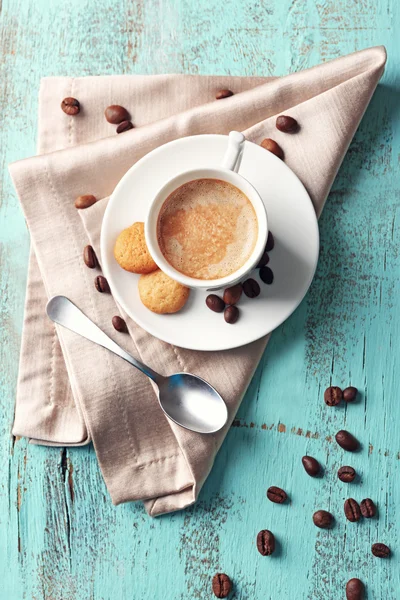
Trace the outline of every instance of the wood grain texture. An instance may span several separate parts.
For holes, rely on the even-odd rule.
[[[333,600],[344,597],[345,582],[354,575],[366,581],[369,600],[398,600],[400,596],[400,405],[398,401],[400,317],[399,271],[400,187],[398,173],[400,143],[399,118],[400,10],[398,0],[228,0],[222,3],[205,0],[84,1],[4,0],[0,4],[1,49],[0,132],[1,164],[0,233],[0,599],[8,600],[211,599],[210,580],[215,571],[226,571],[236,583],[232,599]],[[10,436],[17,375],[29,241],[29,235],[6,169],[7,163],[35,153],[37,93],[41,76],[172,72],[247,75],[282,75],[374,44],[386,44],[389,58],[386,72],[343,163],[321,220],[321,254],[318,271],[309,293],[295,314],[275,332],[197,505],[183,512],[151,520],[140,505],[112,506],[97,466],[93,447],[66,450],[33,447]],[[359,500],[369,496],[377,502],[380,518],[355,524],[344,521],[342,503],[349,494]],[[322,403],[323,389],[331,383],[339,385],[355,384],[363,392],[357,404],[330,410]],[[334,444],[334,433],[346,427],[362,441],[362,451],[350,457]],[[273,557],[260,557],[254,544],[258,530],[271,529],[277,537],[278,550]],[[331,531],[316,530],[310,516],[318,507],[333,511],[337,523]],[[315,456],[324,467],[325,477],[313,480],[306,475],[300,461],[305,452]],[[281,506],[270,504],[264,495],[269,484],[285,487],[291,502]],[[343,464],[353,464],[361,478],[349,487],[337,481],[336,470]],[[388,542],[394,554],[390,560],[377,560],[370,552],[371,542]]]

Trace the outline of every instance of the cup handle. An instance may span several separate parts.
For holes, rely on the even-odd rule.
[[[231,131],[229,134],[228,146],[223,159],[222,163],[222,167],[233,171],[238,172],[240,165],[244,147],[245,136],[241,133],[237,131]]]

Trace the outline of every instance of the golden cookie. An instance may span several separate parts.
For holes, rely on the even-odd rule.
[[[139,280],[139,292],[142,303],[151,311],[159,314],[174,313],[180,310],[185,304],[189,298],[190,290],[186,287],[175,281],[159,269],[153,273],[142,275]]]
[[[120,266],[124,269],[131,272],[139,274],[145,274],[153,272],[158,268],[151,256],[146,245],[144,230],[144,223],[140,222],[136,222],[131,226],[123,230],[118,236],[114,248],[114,256]]]

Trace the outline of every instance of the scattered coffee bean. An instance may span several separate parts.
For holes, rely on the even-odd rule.
[[[130,116],[128,112],[124,107],[117,105],[112,105],[107,107],[105,111],[105,117],[108,122],[112,124],[119,124],[123,121],[130,121]]]
[[[94,284],[98,292],[103,293],[110,293],[110,288],[107,279],[103,276],[100,275],[95,278]]]
[[[232,583],[230,579],[226,574],[222,573],[218,573],[213,577],[212,584],[212,590],[214,594],[217,598],[226,598],[230,594],[232,587]]]
[[[216,94],[216,98],[217,100],[222,99],[233,96],[234,94],[231,90],[225,89],[221,89],[223,90],[219,90]]]
[[[225,321],[229,324],[235,324],[239,318],[239,309],[235,306],[229,306],[225,309],[224,313],[224,317]]]
[[[375,516],[376,512],[376,507],[374,503],[371,499],[368,498],[361,501],[360,506],[361,511],[362,515],[366,518],[372,518]]]
[[[357,439],[353,435],[348,432],[344,430],[340,430],[335,437],[337,443],[345,450],[352,452],[356,451],[359,447],[359,443]]]
[[[250,278],[243,282],[243,290],[246,296],[250,298],[254,298],[258,296],[260,293],[260,287],[257,281],[251,278]]]
[[[87,245],[84,249],[83,256],[84,261],[87,267],[92,269],[96,267],[97,265],[97,258],[94,250],[92,246],[91,245]]]
[[[355,469],[350,466],[344,466],[338,469],[338,477],[341,481],[346,483],[350,483],[355,479],[356,473]]]
[[[382,558],[388,558],[390,554],[390,548],[386,545],[382,543],[374,543],[371,548],[372,553],[375,557]]]
[[[341,389],[339,387],[335,386],[330,386],[325,390],[324,395],[324,400],[327,405],[331,407],[334,406],[338,405],[341,401],[343,397],[343,393]]]
[[[318,461],[314,458],[310,456],[305,456],[302,458],[302,462],[305,470],[310,476],[315,477],[320,473],[320,465]]]
[[[352,402],[354,401],[356,397],[358,392],[357,388],[350,386],[343,391],[343,399],[347,402]]]
[[[273,250],[275,242],[274,241],[274,237],[271,231],[269,231],[268,234],[265,250],[267,252],[269,252]]]
[[[127,328],[125,320],[119,316],[114,316],[112,319],[112,324],[115,330],[122,333],[126,333],[127,332]]]
[[[344,512],[347,519],[351,522],[356,522],[360,520],[361,516],[361,512],[359,504],[352,498],[350,498],[345,501],[344,506]]]
[[[274,552],[275,548],[275,536],[271,531],[267,530],[261,530],[257,536],[257,548],[259,552],[262,556],[270,556]]]
[[[269,262],[269,256],[267,252],[265,250],[259,261],[257,265],[257,268],[260,268],[267,265]]]
[[[221,298],[215,294],[211,294],[206,297],[206,304],[209,309],[215,312],[219,313],[223,312],[223,311],[225,307],[225,303],[222,298]]]
[[[235,285],[226,289],[225,290],[223,296],[223,301],[228,305],[233,305],[240,301],[241,294],[242,296],[243,287],[241,283],[239,283]]]
[[[96,201],[96,197],[90,194],[85,194],[87,195],[82,195],[77,197],[75,201],[75,207],[78,209],[85,209],[93,205]]]
[[[278,158],[283,159],[284,157],[284,153],[282,149],[277,142],[276,143],[273,139],[267,138],[262,141],[260,145],[265,149],[277,156]]]
[[[361,580],[357,578],[353,578],[347,582],[346,587],[346,596],[347,600],[364,600],[364,593],[365,589],[364,585]]]
[[[133,129],[133,123],[132,125],[131,121],[125,120],[120,123],[116,129],[116,133],[119,134],[127,131]]]
[[[263,266],[265,267],[260,268],[259,274],[261,279],[264,283],[269,285],[273,283],[273,281],[274,277],[273,272],[268,266]]]
[[[73,116],[77,115],[80,111],[80,104],[78,100],[69,96],[62,101],[61,106],[63,112],[71,116]]]
[[[299,127],[297,120],[292,117],[286,115],[282,115],[277,117],[276,122],[276,128],[282,132],[289,133],[293,133],[298,131]]]
[[[272,486],[268,488],[267,492],[267,496],[270,501],[276,503],[280,504],[284,503],[287,499],[287,495],[285,491],[280,488],[275,486]]]
[[[333,515],[327,511],[323,510],[319,510],[313,514],[313,521],[316,526],[320,528],[325,529],[331,527],[331,526],[333,522]]]

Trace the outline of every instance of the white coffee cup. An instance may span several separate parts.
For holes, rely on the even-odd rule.
[[[183,172],[168,181],[157,193],[152,202],[145,223],[145,237],[149,251],[159,268],[171,278],[186,286],[193,288],[210,290],[229,287],[246,277],[259,261],[264,251],[268,234],[268,227],[266,210],[260,195],[248,180],[238,173],[244,148],[245,137],[240,132],[232,131],[229,135],[228,147],[223,160],[221,168],[201,168]],[[207,280],[190,277],[176,270],[165,258],[159,246],[157,232],[159,213],[165,201],[171,193],[184,184],[194,180],[207,178],[221,180],[233,185],[243,192],[253,206],[257,218],[258,232],[256,244],[250,256],[240,268],[227,276],[217,279]]]

